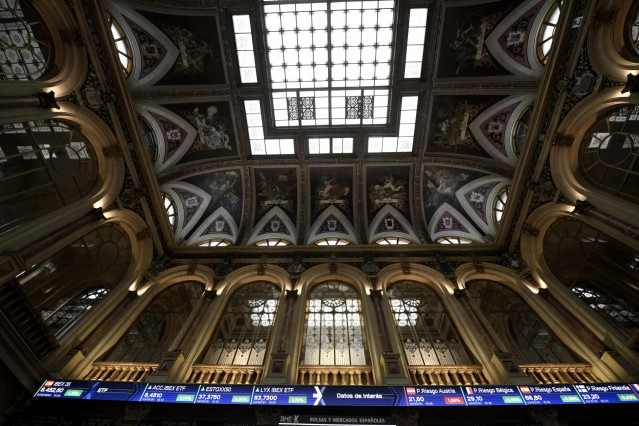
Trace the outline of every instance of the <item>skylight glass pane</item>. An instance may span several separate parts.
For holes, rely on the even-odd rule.
[[[314,92],[315,112],[304,118],[289,109],[288,120],[276,116],[275,126],[302,126],[387,124],[388,97],[373,100],[378,110],[371,110],[366,122],[362,114],[347,116],[345,107],[339,98],[338,105],[333,104],[333,99],[344,97],[343,93],[334,94],[336,88],[357,88],[363,97],[361,88],[372,87],[386,88],[390,85],[394,11],[394,1],[361,1],[276,4],[277,0],[271,0],[264,7],[271,87],[274,101],[278,91],[290,89],[326,89],[325,93]],[[298,92],[298,98],[308,97]],[[329,108],[329,97],[333,106]],[[329,35],[331,43],[328,47]]]
[[[235,15],[233,18],[233,24],[238,58],[238,62],[240,70],[240,78],[242,83],[257,83],[257,75],[255,63],[255,58],[252,37],[250,19],[249,15]]]
[[[247,100],[244,102],[245,108],[247,126],[252,155],[287,155],[295,153],[293,139],[265,139],[261,114],[261,108],[259,100]]]
[[[353,142],[353,138],[309,138],[309,154],[332,154],[352,153]]]
[[[398,137],[369,137],[368,142],[368,153],[391,152],[408,152],[412,151],[418,102],[418,96],[402,96],[400,116],[399,133]]]
[[[426,25],[427,19],[427,8],[420,8],[418,9],[410,9],[409,26],[407,42],[406,59],[404,78],[420,78],[421,74]]]

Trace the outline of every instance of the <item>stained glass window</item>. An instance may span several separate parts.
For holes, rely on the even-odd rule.
[[[636,308],[639,304],[639,298],[633,288],[639,280],[639,253],[618,242],[611,237],[574,218],[564,218],[555,222],[545,234],[543,251],[545,261],[554,275],[567,287],[599,315],[628,338],[639,328]]]
[[[578,361],[550,332],[537,316],[517,293],[505,286],[494,282],[480,280],[471,282],[467,285],[469,294],[506,346],[506,350],[514,354],[518,364],[563,363],[573,363]]]
[[[98,177],[98,163],[93,149],[84,136],[66,123],[49,120],[26,122],[0,125],[0,227],[28,215],[41,214],[76,201],[89,194],[96,184]]]
[[[281,292],[274,285],[267,283],[254,283],[243,286],[234,293],[212,339],[210,346],[202,361],[206,364],[225,365],[263,365],[271,334]]]
[[[108,289],[102,287],[88,290],[76,296],[64,297],[56,302],[55,306],[41,310],[41,316],[53,334],[57,336],[61,336],[74,325],[101,299],[108,293]]]
[[[38,80],[47,70],[49,61],[52,56],[50,40],[39,16],[27,1],[15,0],[0,0],[0,80]]]
[[[388,293],[389,298],[399,336],[401,340],[408,365],[466,365],[471,364],[470,359],[445,309],[435,293],[423,285],[413,282],[402,282],[392,286]]]
[[[163,359],[163,354],[169,350],[171,344],[178,334],[203,293],[203,288],[200,283],[188,282],[173,285],[159,293],[149,304],[127,332],[105,358],[104,361],[123,362],[158,363]]]
[[[316,286],[309,292],[306,309],[305,326],[300,364],[313,366],[328,365],[370,365],[369,358],[359,297],[350,285],[338,282],[326,282]]]
[[[387,124],[388,112],[394,17],[394,1],[337,1],[297,3],[274,1],[265,2],[264,7],[270,81],[276,126],[346,125]],[[295,99],[313,99],[314,113],[291,115],[289,106],[299,107],[302,103],[288,100]],[[369,104],[371,108],[352,107],[353,98],[360,98],[363,104]],[[306,105],[312,104],[307,100]]]
[[[638,55],[639,55],[639,7],[636,7],[634,11],[631,15],[630,23],[628,26],[628,31],[627,31],[630,41],[630,46],[631,51]]]
[[[580,169],[588,181],[598,188],[622,198],[628,199],[636,203],[639,202],[639,162],[637,158],[639,154],[639,105],[622,107],[610,113],[595,124],[580,147],[581,154]]]

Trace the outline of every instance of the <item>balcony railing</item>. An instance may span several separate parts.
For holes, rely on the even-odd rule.
[[[85,376],[85,380],[115,381],[138,382],[143,382],[151,374],[157,370],[159,364],[153,363],[127,363],[105,362],[94,362],[90,373]]]
[[[372,368],[368,366],[329,366],[300,366],[298,369],[298,378],[297,383],[301,385],[374,385],[372,374]]]
[[[228,365],[193,364],[192,371],[187,381],[189,383],[222,384],[256,384],[260,383],[263,373],[263,367],[259,365],[248,366]]]
[[[591,383],[602,382],[592,372],[592,366],[588,364],[525,364],[519,366],[525,374],[539,384],[577,383]]]
[[[487,383],[482,371],[482,366],[478,365],[456,365],[452,366],[410,366],[409,370],[411,382],[415,385],[481,385]]]

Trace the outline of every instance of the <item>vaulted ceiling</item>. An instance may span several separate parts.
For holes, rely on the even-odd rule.
[[[491,243],[498,234],[502,213],[544,69],[543,64],[554,28],[543,23],[558,12],[556,0],[496,1],[368,1],[292,3],[264,17],[281,2],[240,0],[209,7],[169,7],[160,2],[109,1],[104,6],[114,23],[112,29],[147,146],[147,160],[155,174],[153,184],[167,197],[156,205],[163,221],[171,222],[176,246],[282,244],[374,244]],[[311,36],[307,51],[314,55],[304,69],[302,35],[304,31]],[[411,21],[411,10],[423,14],[427,8],[425,34],[418,21]],[[277,53],[300,55],[280,66]],[[392,35],[387,54],[383,40],[388,29]],[[303,28],[307,4],[313,20]],[[325,83],[319,75],[330,69]],[[270,21],[280,17],[279,27]],[[329,37],[322,41],[321,28]],[[271,39],[279,37],[279,48]]]

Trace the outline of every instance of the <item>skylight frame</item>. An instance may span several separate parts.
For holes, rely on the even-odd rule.
[[[415,94],[413,95],[406,94],[401,96],[398,131],[398,136],[378,136],[372,135],[368,137],[367,149],[367,153],[371,154],[388,153],[408,153],[412,152],[417,118],[417,111],[419,107],[419,96]]]
[[[384,125],[389,123],[390,100],[395,54],[396,23],[399,9],[393,0],[358,1],[312,0],[298,1],[264,0],[262,6],[267,61],[268,85],[274,114],[273,119],[276,127],[324,126],[329,127],[356,125]],[[385,93],[375,93],[380,97],[375,104],[374,115],[367,119],[361,117],[355,122],[347,117],[336,115],[341,105],[333,106],[333,90],[361,90],[374,90],[384,89]],[[328,111],[328,118],[324,112],[319,120],[314,118],[306,122],[284,116],[285,106],[278,92],[327,92],[323,97],[329,104],[321,106]],[[305,75],[312,73],[314,78],[305,80],[295,71],[291,82],[283,80],[293,59],[297,60],[294,67]],[[374,66],[372,78],[364,78],[361,72],[371,70],[362,68],[366,64]],[[359,54],[359,60],[356,64],[346,63],[346,57],[352,57]],[[364,55],[364,50],[374,52],[372,62],[365,62],[369,56]],[[346,16],[343,28],[335,24],[342,16]],[[344,44],[333,44],[335,39],[344,35]],[[315,13],[319,16],[320,30],[315,28]],[[346,79],[355,71],[359,74],[357,79]],[[334,74],[343,70],[345,74],[343,80]],[[315,74],[319,68],[322,80],[317,79]],[[294,36],[296,42],[284,44]],[[354,22],[352,17],[359,19],[357,29]],[[381,46],[374,45],[378,40],[380,36]],[[303,51],[305,62],[299,60]],[[300,40],[300,33],[304,33],[304,39]],[[374,23],[368,19],[374,15]],[[376,24],[382,24],[381,28],[376,28]],[[369,33],[375,36],[371,43],[371,37]],[[370,94],[361,94],[362,98]],[[373,5],[377,8],[366,8]]]

